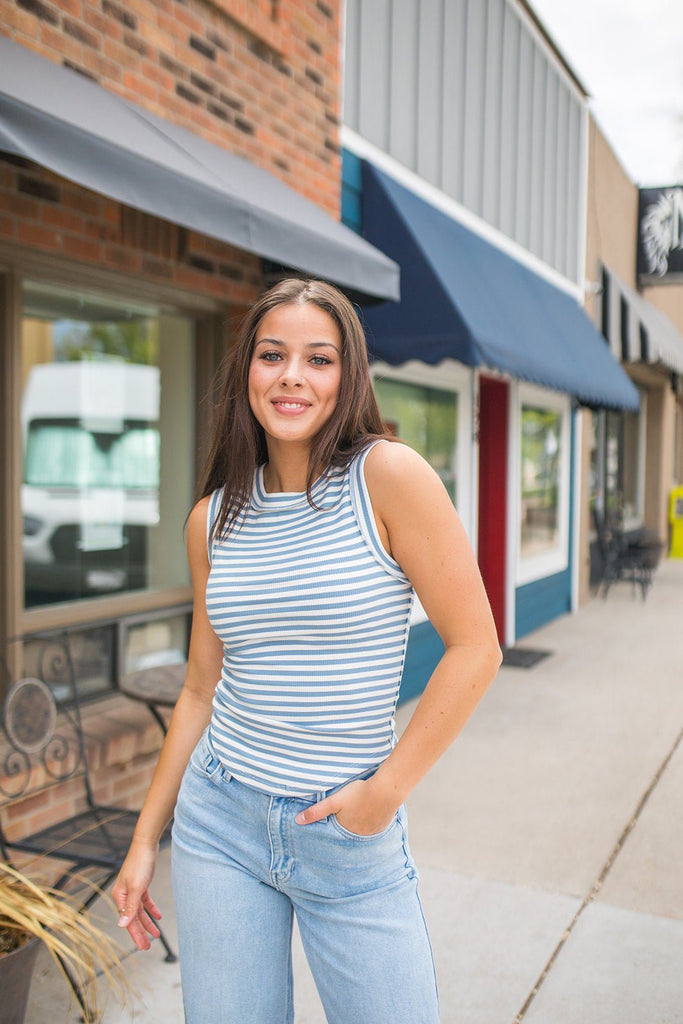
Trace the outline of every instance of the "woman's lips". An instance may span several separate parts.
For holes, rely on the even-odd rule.
[[[281,398],[271,402],[277,411],[290,415],[302,413],[310,407],[310,403],[298,399],[292,400]]]

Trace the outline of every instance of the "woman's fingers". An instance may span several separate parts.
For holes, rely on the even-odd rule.
[[[371,835],[383,831],[391,821],[396,811],[396,804],[382,792],[375,789],[372,784],[372,780],[355,780],[340,789],[330,796],[312,805],[297,815],[295,820],[298,824],[307,825],[321,820],[330,815],[335,815],[341,824],[350,831],[363,835]]]

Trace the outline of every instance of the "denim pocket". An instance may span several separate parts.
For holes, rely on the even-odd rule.
[[[207,728],[202,735],[191,755],[189,762],[189,767],[196,775],[217,782],[229,782],[232,777],[228,770],[217,757],[210,742]]]
[[[345,838],[355,842],[370,842],[377,841],[387,836],[393,829],[399,821],[399,811],[397,811],[392,820],[386,828],[380,832],[367,835],[357,834],[345,828],[338,820],[335,814],[330,814],[328,817],[331,824],[338,833]]]

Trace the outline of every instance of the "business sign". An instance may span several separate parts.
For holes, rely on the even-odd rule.
[[[680,282],[683,278],[683,186],[676,187],[639,189],[638,277],[640,282],[655,283]]]

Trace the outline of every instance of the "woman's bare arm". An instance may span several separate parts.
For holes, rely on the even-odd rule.
[[[138,948],[147,949],[150,945],[147,932],[157,938],[158,930],[152,919],[161,916],[148,891],[156,863],[160,836],[172,816],[183,774],[191,753],[210,719],[213,695],[221,671],[222,645],[209,623],[206,611],[205,593],[209,570],[206,539],[206,521],[209,498],[199,502],[190,514],[187,531],[187,549],[192,579],[194,604],[192,628],[186,679],[172,716],[168,731],[150,787],[137,823],[131,847],[112,891],[114,901],[121,914],[119,925],[128,929]]]
[[[499,668],[501,657],[495,626],[477,563],[461,522],[439,477],[422,458],[403,444],[381,444],[372,449],[366,460],[366,478],[378,529],[388,551],[410,579],[429,618],[445,644],[445,652],[431,676],[407,726],[395,748],[370,780],[352,783],[307,810],[297,819],[306,824],[334,812],[345,827],[360,834],[372,834],[386,827],[398,807],[463,728]]]

